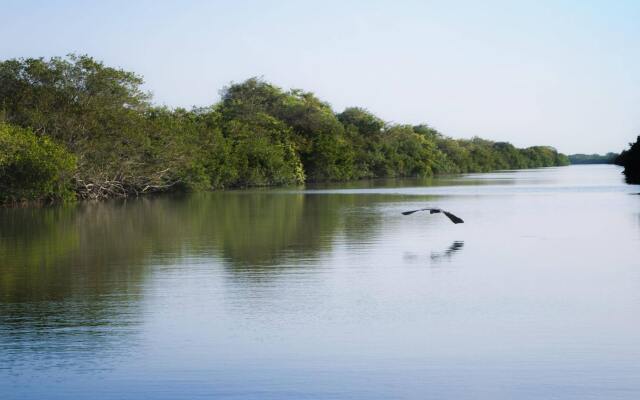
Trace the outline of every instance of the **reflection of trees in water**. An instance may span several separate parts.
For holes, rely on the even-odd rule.
[[[86,204],[71,208],[5,210],[0,217],[0,223],[3,228],[0,240],[0,255],[2,262],[0,269],[0,285],[2,292],[0,299],[4,302],[40,301],[59,301],[75,295],[96,296],[115,292],[137,294],[137,287],[131,287],[127,282],[140,279],[144,269],[138,267],[150,247],[153,238],[144,233],[153,230],[154,218],[143,214],[155,213],[153,207],[138,206],[131,209],[124,203]]]
[[[50,363],[61,363],[65,360],[82,358],[93,359],[92,353],[114,351],[122,341],[130,341],[140,321],[139,299],[142,295],[142,285],[149,271],[142,264],[154,242],[153,233],[161,211],[141,201],[133,207],[123,203],[83,204],[73,207],[3,210],[0,214],[0,321],[0,362],[7,364],[31,357],[50,357]]]
[[[320,234],[333,224],[333,220],[329,214],[325,220],[313,218],[317,210],[306,201],[305,197],[299,194],[293,195],[232,192],[214,196],[214,206],[208,208],[207,218],[212,221],[210,234],[213,244],[219,251],[221,256],[235,267],[254,267],[273,266],[286,250],[298,252],[302,255],[308,255],[316,249],[320,250],[322,246]],[[302,219],[307,224],[302,224]],[[310,234],[314,231],[318,234]]]
[[[320,182],[307,184],[306,187],[311,190],[360,189],[374,189],[389,188],[393,189],[402,188],[427,187],[458,186],[501,185],[515,185],[516,181],[511,175],[515,170],[506,170],[504,171],[496,171],[492,173],[473,173],[461,175],[456,174],[426,177],[422,177],[406,178],[408,177],[394,178],[364,179],[363,180],[342,182]]]
[[[87,264],[78,261],[80,251],[92,235],[86,228],[85,213],[75,208],[51,208],[47,209],[33,209],[1,210],[0,217],[1,234],[0,241],[0,349],[0,364],[17,367],[26,360],[34,358],[42,360],[41,364],[64,365],[65,359],[76,358],[79,353],[89,355],[96,351],[107,351],[119,339],[118,330],[110,328],[115,324],[123,328],[131,323],[122,316],[127,314],[127,302],[123,300],[121,310],[108,306],[113,300],[104,300],[104,273],[117,274],[118,270],[105,268],[102,257],[96,256]]]
[[[344,213],[346,209],[372,203],[368,195],[312,195],[271,192],[222,192],[182,197],[166,197],[129,202],[87,203],[73,207],[3,210],[0,214],[0,290],[0,301],[9,302],[62,300],[75,295],[99,297],[111,293],[138,295],[141,287],[130,283],[143,280],[149,271],[143,266],[149,263],[175,260],[183,256],[202,257],[220,256],[236,268],[255,268],[279,265],[284,259],[316,257],[322,252],[330,250],[334,236],[338,231],[349,237],[370,235],[379,220],[376,212]]]
[[[86,353],[88,360],[93,352],[115,351],[120,342],[133,340],[142,317],[140,301],[152,269],[149,264],[172,263],[184,257],[221,258],[231,277],[262,280],[277,277],[287,265],[295,267],[299,260],[318,258],[330,250],[337,234],[356,241],[372,236],[380,224],[380,214],[373,203],[399,200],[393,196],[375,196],[356,194],[325,195],[275,192],[245,192],[239,191],[149,198],[126,202],[85,203],[70,207],[0,210],[0,354],[0,363],[10,363],[9,357],[26,357],[54,352],[76,360],[79,352]]]
[[[149,272],[148,263],[177,259],[183,256],[222,256],[234,269],[272,267],[289,257],[316,257],[320,252],[330,249],[333,237],[346,221],[340,216],[344,209],[363,201],[356,196],[325,196],[268,192],[223,192],[180,197],[148,198],[130,202],[86,203],[71,207],[0,210],[0,297],[3,326],[78,326],[80,321],[87,326],[99,326],[106,321],[117,321],[122,310],[129,317],[129,305],[136,304],[142,293],[143,284]]]
[[[222,256],[235,268],[248,268],[275,267],[288,259],[311,258],[329,250],[336,233],[341,232],[348,236],[362,231],[364,226],[371,233],[379,218],[371,213],[355,215],[345,214],[345,210],[356,207],[371,200],[367,196],[357,195],[269,194],[242,193],[223,193],[226,198],[214,207],[209,207],[210,213],[207,217],[212,221],[211,230],[215,245],[219,249]]]

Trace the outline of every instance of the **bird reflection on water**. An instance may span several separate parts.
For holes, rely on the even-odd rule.
[[[464,241],[458,240],[452,242],[446,250],[438,252],[432,251],[429,258],[432,264],[438,264],[445,261],[449,261],[454,255],[462,250],[464,246]],[[405,252],[403,257],[406,262],[418,262],[422,257],[418,254],[409,252]]]
[[[455,241],[443,252],[431,252],[431,260],[436,263],[446,260],[449,260],[455,254],[463,249],[464,245],[464,241]]]

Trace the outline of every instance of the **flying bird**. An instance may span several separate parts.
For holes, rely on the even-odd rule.
[[[424,211],[429,211],[430,214],[442,213],[446,216],[455,224],[464,223],[462,219],[447,211],[443,210],[439,208],[425,208],[421,209],[413,210],[402,212],[403,215],[410,215],[417,212]]]

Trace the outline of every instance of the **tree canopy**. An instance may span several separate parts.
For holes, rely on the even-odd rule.
[[[604,154],[573,154],[568,156],[571,164],[613,164],[619,155],[612,152]]]
[[[63,200],[71,198],[73,194],[71,187],[71,177],[76,168],[76,158],[61,146],[55,143],[49,137],[38,137],[30,130],[0,123],[0,187],[0,203],[13,203],[20,202],[26,199],[41,201]]]
[[[439,173],[479,172],[500,169],[531,168],[568,164],[567,158],[550,147],[541,146],[519,149],[510,144],[475,138],[464,140],[449,138],[426,124],[416,126],[387,123],[362,107],[350,107],[338,113],[312,93],[297,89],[287,91],[256,77],[223,88],[220,101],[214,105],[189,110],[154,106],[150,95],[142,89],[143,79],[137,74],[108,66],[88,56],[71,55],[66,57],[13,59],[0,62],[0,121],[2,125],[3,165],[0,199],[4,201],[81,198],[100,199],[174,190],[191,190],[257,186],[300,184],[304,182],[411,176],[428,176]],[[15,156],[20,151],[37,156],[43,163],[19,164],[27,158]],[[24,180],[31,174],[42,174],[43,180],[31,180],[32,189],[26,190]]]

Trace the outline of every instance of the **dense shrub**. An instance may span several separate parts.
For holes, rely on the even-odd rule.
[[[45,201],[60,200],[70,200],[74,198],[71,179],[76,167],[76,159],[61,146],[53,143],[51,139],[44,137],[37,137],[32,131],[5,124],[0,122],[0,203],[14,203],[29,200]]]
[[[268,115],[260,113],[251,121],[232,120],[224,124],[224,131],[229,143],[229,161],[226,166],[228,176],[224,186],[261,186],[303,183],[305,178],[303,168],[291,138],[290,128],[280,121]]]

